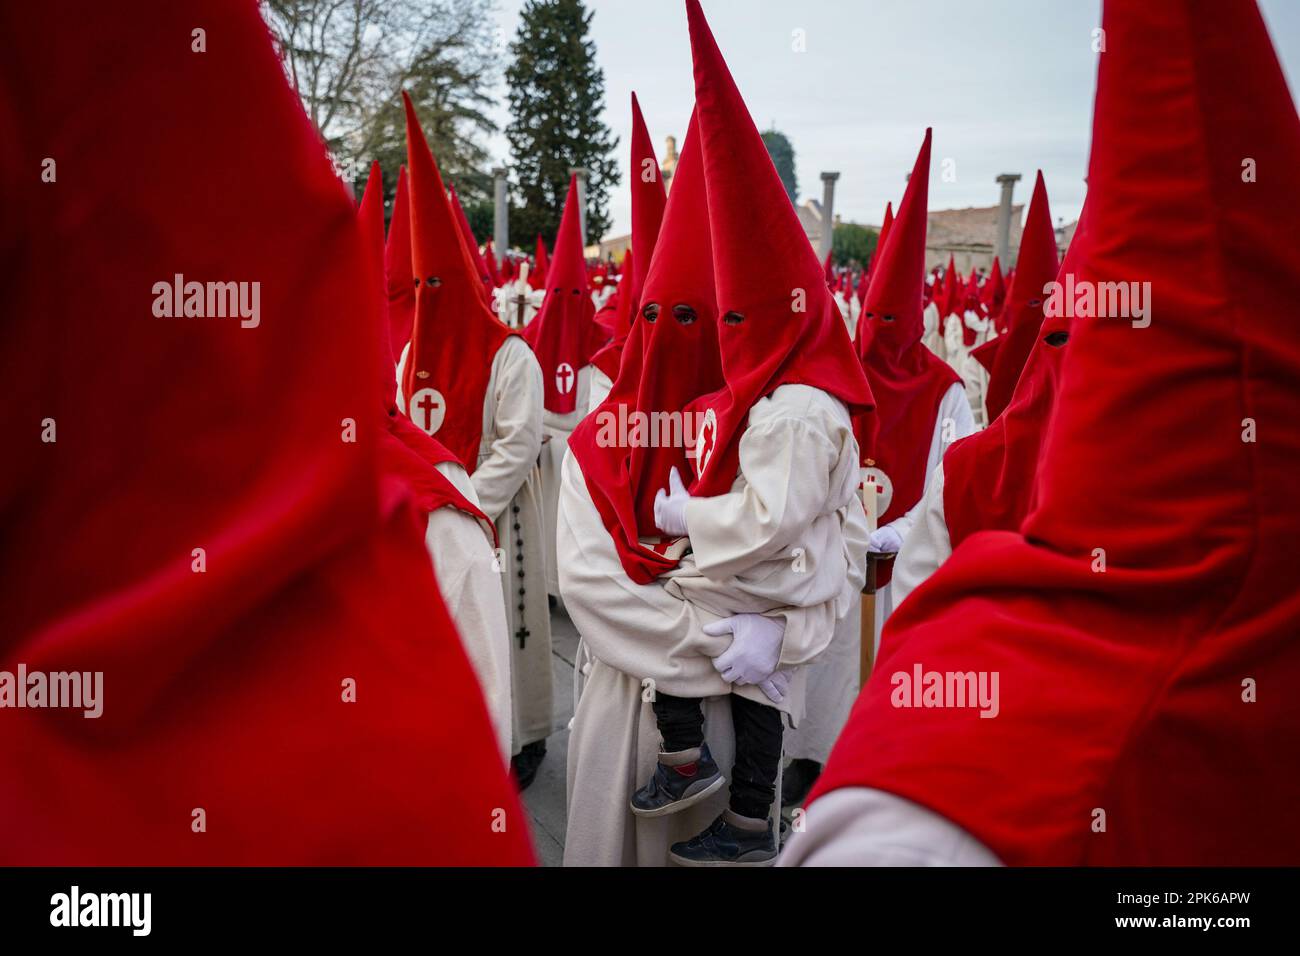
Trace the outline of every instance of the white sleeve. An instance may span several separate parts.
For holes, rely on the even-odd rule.
[[[928,487],[934,470],[942,460],[943,454],[951,443],[975,432],[975,425],[969,402],[966,397],[964,383],[958,382],[951,385],[941,401],[936,419],[928,456],[923,489]],[[887,526],[893,528],[901,540],[906,540],[921,504],[920,499],[909,511],[889,522]]]
[[[400,355],[396,369],[396,379],[397,383],[396,402],[398,408],[403,414],[407,414],[406,402],[403,390],[404,368],[408,358],[410,347],[409,341],[404,345]]]
[[[484,438],[491,436],[490,449],[471,477],[482,511],[494,521],[501,515],[537,463],[542,440],[543,386],[540,366],[528,345],[519,336],[509,336],[495,355],[486,403],[491,407],[484,412],[485,423]]]
[[[589,387],[588,408],[594,409],[604,402],[612,388],[612,381],[599,367],[591,366],[591,374]]]
[[[938,569],[951,554],[952,550],[944,512],[944,470],[942,460],[936,467],[929,485],[918,509],[914,509],[916,519],[904,540],[894,564],[891,584],[893,605],[896,609],[910,593]]]
[[[796,831],[783,849],[776,865],[787,867],[810,866],[855,867],[873,866],[990,867],[1002,865],[994,853],[961,827],[921,805],[882,790],[863,787],[849,787],[832,791],[818,799],[806,810],[802,828]]]
[[[492,546],[478,522],[450,506],[430,512],[426,526],[425,543],[433,563],[436,580],[481,687],[504,758],[509,760],[512,728],[511,703],[511,645],[500,575],[495,568]]]
[[[812,421],[783,417],[746,428],[739,445],[740,470],[746,480],[742,488],[714,497],[691,498],[686,505],[686,523],[698,569],[712,580],[724,580],[795,545],[816,516],[824,510],[830,497],[830,480],[838,455],[830,437]]]
[[[458,460],[437,463],[434,468],[442,475],[472,504],[482,510],[477,494],[466,470]]]

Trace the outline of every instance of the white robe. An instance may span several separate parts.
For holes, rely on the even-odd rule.
[[[512,696],[510,639],[493,538],[482,522],[449,505],[430,512],[426,528],[426,547],[432,559],[439,588],[459,632],[483,693],[504,759],[508,761],[511,754],[512,722]],[[479,505],[467,473],[459,463],[445,462],[435,467],[475,506]]]
[[[977,428],[984,428],[987,423],[985,401],[988,379],[988,373],[973,354],[974,349],[983,344],[991,335],[996,336],[991,320],[982,318],[973,311],[967,311],[963,319],[964,325],[975,333],[975,343],[965,351],[956,370],[965,383],[967,396]]]
[[[944,350],[943,358],[960,376],[963,363],[969,351],[964,343],[963,320],[954,314],[950,314],[943,320],[942,333]]]
[[[541,487],[543,502],[544,534],[547,562],[547,592],[559,598],[556,541],[556,515],[558,502],[561,466],[568,447],[568,440],[573,431],[586,416],[589,406],[590,383],[594,367],[586,364],[578,372],[575,387],[576,404],[573,412],[562,415],[543,409],[543,432],[545,436],[540,453]]]
[[[865,518],[856,502],[857,450],[847,412],[836,399],[807,386],[785,386],[753,407],[741,445],[741,473],[728,494],[687,504],[694,552],[655,584],[637,585],[627,578],[572,455],[563,464],[558,543],[571,559],[561,566],[560,584],[570,613],[584,640],[584,683],[569,741],[567,865],[666,865],[669,846],[702,830],[727,804],[726,790],[689,811],[654,820],[636,819],[627,805],[633,791],[650,779],[661,743],[650,702],[650,690],[703,699],[706,739],[723,773],[728,774],[735,751],[727,693],[770,704],[756,687],[725,684],[711,663],[730,643],[730,638],[704,635],[702,625],[735,612],[769,613],[786,621],[780,665],[793,671],[789,693],[778,709],[797,723],[804,705],[805,664],[828,646],[836,619],[847,613],[865,578]]]
[[[481,509],[496,525],[501,553],[501,587],[504,595],[512,653],[511,674],[513,685],[513,754],[529,743],[545,739],[553,730],[550,615],[545,586],[546,570],[540,475],[538,459],[541,446],[543,394],[540,367],[530,347],[518,335],[507,337],[493,358],[482,414],[482,429],[477,468],[469,478]],[[399,389],[399,407],[404,407],[404,399]]]
[[[588,409],[595,409],[604,402],[612,388],[613,381],[599,367],[591,366],[587,405]]]
[[[853,867],[872,866],[981,867],[1002,865],[994,853],[958,825],[918,804],[883,790],[852,786],[833,791],[818,799],[798,822],[776,865],[785,867],[806,866]]]
[[[825,764],[835,742],[847,721],[860,690],[861,592],[854,596],[849,612],[835,623],[832,638],[826,649],[808,665],[804,718],[797,726],[786,731],[783,746],[785,756],[792,759],[806,759]]]
[[[923,344],[940,358],[946,361],[947,353],[938,306],[932,302],[925,307],[923,314]]]
[[[914,520],[895,562],[890,586],[895,606],[901,605],[908,595],[930,576],[951,556],[952,548],[944,511],[944,469],[941,461],[934,471],[925,494],[916,512]]]
[[[942,460],[943,454],[952,442],[973,433],[976,429],[963,384],[954,382],[944,394],[937,413],[928,455],[923,488],[928,487],[932,474]],[[876,593],[874,651],[878,654],[881,631],[895,605],[892,579],[890,583]],[[925,497],[923,492],[922,498],[911,509],[884,525],[893,528],[901,540],[906,541]]]
[[[964,382],[967,398],[977,430],[988,426],[986,401],[989,376],[987,371],[974,356],[973,353],[968,353],[963,360],[962,368],[958,370]]]
[[[973,310],[967,310],[963,316],[964,325],[975,333],[975,338],[971,348],[977,347],[987,340],[992,323],[990,319],[983,317]]]
[[[853,337],[854,319],[852,303],[853,297],[852,293],[846,298],[844,294],[839,291],[834,291],[833,297],[842,319],[844,322],[851,338]]]

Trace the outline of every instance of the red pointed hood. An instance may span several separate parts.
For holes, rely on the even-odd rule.
[[[492,288],[499,288],[503,283],[501,272],[497,264],[495,251],[492,239],[488,239],[486,245],[482,258],[485,264]]]
[[[536,239],[535,261],[534,268],[530,271],[529,284],[534,289],[545,289],[549,263],[546,244],[539,233]]]
[[[976,267],[972,266],[970,274],[965,284],[963,295],[963,309],[975,313],[982,317],[986,316],[982,300],[979,275]]]
[[[1300,181],[1263,172],[1300,169],[1300,121],[1255,3],[1164,0],[1144,3],[1106,2],[1103,19],[1108,51],[1099,60],[1084,254],[1074,271],[1060,276],[1075,315],[1037,479],[1038,504],[1017,533],[986,531],[969,537],[935,575],[901,604],[885,628],[879,662],[819,782],[819,792],[842,786],[876,786],[920,803],[957,823],[1009,865],[1282,865],[1300,859],[1295,807],[1300,801],[1300,764],[1277,755],[1300,752],[1294,697],[1263,690],[1300,686],[1300,602],[1294,560],[1300,513],[1290,501],[1300,454],[1300,346],[1293,307],[1300,269],[1293,224],[1300,220]],[[900,708],[891,704],[891,674],[927,671],[999,674],[1000,713],[987,721],[970,708]],[[1086,298],[1099,290],[1107,299],[1101,315]],[[1124,310],[1120,287],[1143,297]]]
[[[390,499],[412,497],[420,511],[429,512],[444,506],[451,506],[481,521],[495,541],[495,525],[436,468],[438,464],[455,460],[455,456],[440,443],[419,429],[399,411],[396,400],[397,384],[387,312],[387,298],[385,294],[378,299],[376,334],[379,360],[380,420],[386,432],[380,436],[380,465],[382,473],[396,480],[386,483],[385,488]],[[376,279],[376,288],[381,288],[378,279],[384,275],[385,257],[382,178],[379,162],[373,162],[358,212],[358,221],[370,268]]]
[[[886,207],[877,241],[877,252],[882,248],[884,243],[893,224],[894,216],[892,201],[888,201]]]
[[[957,300],[957,278],[954,258],[950,254],[950,259],[944,271],[941,290],[936,299],[941,315],[941,319],[956,312],[959,304]]]
[[[873,399],[820,266],[696,0],[687,0],[700,132],[713,245],[720,343],[727,388],[703,403],[717,418],[714,450],[702,464],[705,471],[697,494],[714,495],[730,490],[738,470],[738,446],[751,406],[783,384],[804,384],[822,389],[842,400],[854,413],[870,407]]]
[[[382,174],[378,162],[373,162],[358,210],[358,217],[368,268],[372,271],[377,285],[383,289],[386,280]],[[386,414],[395,414],[397,410],[396,397],[397,386],[388,310],[388,294],[379,300],[377,339],[379,350],[379,376],[381,407]]]
[[[661,172],[635,93],[632,93],[631,180],[632,243],[621,269],[623,275],[617,295],[619,300],[609,343],[593,358],[593,363],[612,379],[616,377],[633,319],[638,313],[638,304],[664,213],[666,198]]]
[[[511,332],[489,311],[484,298],[484,287],[458,227],[455,214],[409,97],[404,96],[406,109],[409,190],[416,311],[413,334],[401,378],[406,412],[414,423],[449,447],[472,475],[477,466],[482,425],[483,406],[495,354]]]
[[[878,250],[858,328],[858,354],[876,400],[876,413],[857,417],[855,423],[863,464],[884,473],[881,488],[893,488],[880,516],[884,523],[909,510],[923,494],[926,469],[939,404],[947,390],[961,379],[920,341],[924,333],[922,310],[928,194],[932,133],[927,130],[898,211],[882,246]]]
[[[383,291],[367,264],[354,208],[285,75],[255,3],[206,3],[199,18],[212,42],[201,56],[190,51],[195,6],[156,2],[131,18],[112,5],[61,6],[55,31],[49,5],[0,6],[0,31],[23,40],[6,52],[0,99],[5,128],[3,181],[17,184],[52,151],[61,160],[58,186],[9,189],[0,235],[6,254],[0,297],[7,331],[0,352],[6,390],[5,445],[12,450],[0,478],[6,573],[0,577],[0,659],[36,672],[101,672],[103,713],[86,720],[81,710],[5,709],[0,734],[0,843],[8,865],[486,865],[530,862],[526,820],[502,764],[478,686],[441,599],[411,506],[381,512],[375,425],[377,305]],[[488,820],[504,810],[511,832],[446,827],[446,820]],[[183,301],[224,315],[168,315],[176,281]],[[226,282],[241,286],[245,308],[213,300]],[[455,788],[412,785],[442,779],[450,766],[465,777]],[[202,806],[209,832],[191,829],[193,808]],[[58,432],[41,444],[42,419]]]
[[[586,264],[580,237],[580,214],[576,176],[572,174],[556,241],[555,254],[548,268],[548,287],[540,312],[524,329],[523,334],[536,353],[542,369],[545,408],[554,414],[564,415],[575,411],[577,400],[577,378],[579,370],[588,364],[607,338],[607,333],[594,321],[595,307],[587,291]]]
[[[448,189],[449,199],[459,234],[463,241],[469,258],[481,283],[484,301],[490,302],[489,289],[493,288],[493,281],[489,267],[478,247],[478,243],[474,235],[466,214],[460,202],[454,185],[450,185]]]
[[[986,404],[990,422],[1000,415],[1010,399],[1029,354],[1040,337],[1039,329],[1043,321],[1044,288],[1054,280],[1059,269],[1055,235],[1044,181],[1040,170],[1037,175],[1017,258],[1018,279],[1009,292],[1005,308],[1008,326],[1006,333],[985,344],[994,346],[991,358],[982,357],[990,373],[986,396]]]
[[[1007,291],[1005,279],[1002,273],[999,257],[994,255],[989,278],[983,287],[982,296],[982,301],[989,317],[995,321],[999,335],[1005,331],[1005,325],[1001,319]]]
[[[723,382],[716,327],[716,300],[700,140],[693,116],[678,161],[662,227],[643,290],[642,312],[636,317],[624,360],[607,400],[576,429],[568,444],[582,470],[590,494],[614,542],[627,575],[643,585],[677,565],[650,546],[662,536],[654,524],[653,502],[656,491],[667,484],[670,468],[677,467],[684,480],[690,481],[697,436],[696,419],[683,410],[702,390],[715,391]],[[666,412],[680,433],[655,447],[614,440],[616,423],[654,415]],[[648,436],[654,428],[641,425],[639,434]]]
[[[411,230],[405,165],[400,169],[385,251],[385,266],[391,351],[395,364],[399,359],[402,351],[411,338],[415,311],[415,293],[411,263]]]
[[[860,274],[855,292],[860,307],[864,304],[869,286],[870,274],[875,267],[893,221],[893,212],[892,201],[888,201],[878,236],[874,252]],[[855,332],[855,348],[859,348],[858,338]]]
[[[632,96],[632,130],[631,141],[632,171],[631,188],[632,250],[635,254],[632,271],[633,314],[648,272],[666,208],[667,196],[657,158],[635,92]]]

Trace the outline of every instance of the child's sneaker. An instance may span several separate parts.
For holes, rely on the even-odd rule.
[[[700,747],[672,753],[660,753],[654,774],[649,783],[637,790],[630,801],[633,814],[644,817],[659,817],[683,810],[703,800],[721,788],[725,781],[710,753],[706,743]]]
[[[687,841],[673,844],[669,856],[678,865],[696,867],[733,866],[763,867],[772,865],[776,861],[777,853],[771,821],[743,817],[728,809],[704,831]]]

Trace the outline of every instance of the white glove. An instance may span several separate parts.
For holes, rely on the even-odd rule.
[[[769,618],[759,614],[741,613],[704,626],[703,632],[711,636],[719,636],[728,633],[734,634],[733,639],[727,650],[713,660],[713,665],[727,683],[760,685],[772,677],[778,667],[785,626],[784,620]]]
[[[686,505],[691,497],[687,491],[675,466],[670,470],[668,490],[660,489],[656,494],[654,502],[654,516],[656,524],[665,534],[676,537],[682,537],[688,534],[686,523]]]
[[[786,670],[777,670],[766,680],[760,683],[760,688],[767,697],[774,703],[778,704],[784,701],[790,682],[790,672]]]
[[[878,528],[870,535],[868,551],[878,553],[896,553],[900,550],[903,543],[901,537],[893,527],[887,525]]]

